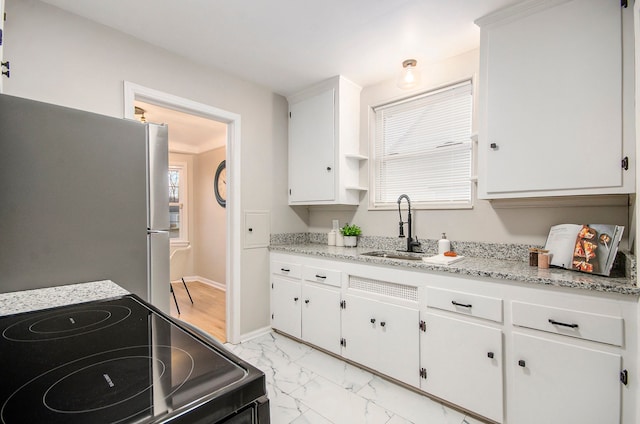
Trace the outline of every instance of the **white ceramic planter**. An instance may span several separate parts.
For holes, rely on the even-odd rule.
[[[344,246],[347,247],[356,247],[357,245],[357,236],[344,236]]]

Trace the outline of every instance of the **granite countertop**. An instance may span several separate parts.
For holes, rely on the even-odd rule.
[[[330,246],[317,243],[291,244],[269,245],[270,252],[280,252],[307,255],[322,258],[344,260],[363,263],[403,268],[408,270],[427,271],[436,271],[457,274],[465,276],[491,278],[501,280],[508,280],[541,285],[563,287],[636,296],[640,296],[640,288],[633,279],[605,277],[557,268],[543,269],[529,266],[528,262],[512,260],[502,260],[467,256],[458,262],[448,265],[434,265],[419,261],[363,256],[363,253],[381,249],[366,247],[358,247],[354,248]],[[432,256],[428,254],[423,256]]]
[[[0,316],[73,304],[116,297],[128,294],[129,292],[108,279],[103,281],[99,281],[58,286],[46,288],[4,293],[0,293]]]

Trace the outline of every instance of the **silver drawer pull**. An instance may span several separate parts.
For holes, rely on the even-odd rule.
[[[451,303],[456,306],[467,308],[472,308],[472,304],[464,304],[454,301],[451,302]]]
[[[550,319],[547,321],[553,325],[555,325],[567,327],[576,329],[580,326],[577,324],[570,324],[556,321],[552,319]]]

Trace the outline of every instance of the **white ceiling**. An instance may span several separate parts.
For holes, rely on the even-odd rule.
[[[146,122],[154,123],[167,124],[169,131],[169,151],[178,153],[197,154],[221,147],[226,146],[227,125],[213,120],[189,114],[136,100],[135,106],[143,109]],[[140,115],[136,115],[136,119],[140,119]]]
[[[48,3],[118,30],[196,61],[270,88],[276,93],[288,95],[306,86],[339,74],[364,87],[392,78],[399,72],[403,60],[414,57],[421,66],[477,48],[479,44],[479,29],[472,23],[477,18],[519,0],[137,0],[42,0]]]
[[[472,21],[502,7],[523,0],[134,0],[41,0],[47,3],[113,28],[197,62],[229,73],[267,87],[275,92],[287,96],[307,86],[336,75],[343,75],[363,87],[395,77],[399,73],[403,59],[414,58],[427,73],[426,65],[478,48],[480,31]],[[169,124],[170,151],[196,154],[222,146],[226,141],[226,125],[217,122],[144,103],[136,102],[143,110],[148,121]]]

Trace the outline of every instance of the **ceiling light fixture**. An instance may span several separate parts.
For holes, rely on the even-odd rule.
[[[419,85],[420,81],[420,72],[417,68],[417,61],[414,59],[409,59],[402,62],[403,68],[399,76],[397,83],[398,88],[407,89],[413,88]]]
[[[146,111],[142,108],[137,106],[135,106],[134,111],[135,109],[134,113],[136,116],[139,115],[141,116],[137,119],[141,122],[144,123],[146,123],[146,119],[144,115]]]

